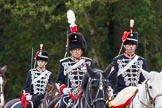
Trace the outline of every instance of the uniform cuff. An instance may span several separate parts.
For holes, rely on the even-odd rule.
[[[59,87],[59,91],[62,95],[63,94],[62,90],[67,87],[65,84],[63,84]]]
[[[74,101],[75,100],[75,96],[72,94],[70,94],[69,97]]]

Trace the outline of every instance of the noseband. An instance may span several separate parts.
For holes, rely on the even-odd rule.
[[[145,83],[145,87],[146,93],[148,96],[148,100],[151,104],[151,106],[149,106],[139,99],[139,95],[138,98],[139,100],[141,104],[142,104],[148,108],[154,108],[155,104],[155,100],[159,97],[162,96],[162,94],[158,94],[154,97],[155,98],[151,97],[149,89],[148,82],[149,78]],[[147,99],[147,95],[146,96],[146,100]]]
[[[91,106],[95,105],[93,104],[99,101],[103,101],[106,102],[106,96],[108,95],[105,95],[104,89],[103,78],[102,80],[103,76],[101,72],[100,73],[100,79],[96,79],[97,78],[91,79],[90,78],[90,82],[94,81],[98,81],[99,80],[99,87],[97,91],[97,93],[94,99],[92,99],[91,95],[90,98],[90,102],[91,100],[90,104]],[[100,92],[102,93],[103,97],[99,98],[98,97],[98,96]],[[90,90],[90,84],[89,86],[89,92]],[[105,81],[105,80],[104,79],[104,81]]]

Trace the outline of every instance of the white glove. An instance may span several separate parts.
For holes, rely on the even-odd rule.
[[[30,94],[26,96],[26,100],[30,101],[32,98],[32,94],[31,96]]]
[[[62,94],[70,94],[71,93],[71,89],[69,88],[64,88],[62,92],[64,93]]]
[[[110,85],[108,88],[108,95],[110,98],[110,100],[113,96],[113,90]]]

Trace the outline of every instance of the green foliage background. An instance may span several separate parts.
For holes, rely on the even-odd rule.
[[[31,66],[32,48],[35,53],[39,48],[39,44],[43,43],[44,47],[43,48],[49,52],[50,61],[49,62],[47,68],[53,72],[54,83],[55,82],[58,68],[59,60],[64,57],[67,32],[69,32],[69,25],[67,22],[66,14],[67,10],[71,9],[75,12],[76,18],[76,23],[78,27],[78,31],[83,33],[88,44],[88,49],[84,55],[89,57],[93,59],[95,68],[96,67],[104,70],[106,67],[112,60],[114,56],[118,55],[121,43],[121,39],[122,35],[125,30],[129,31],[129,19],[135,19],[134,31],[138,31],[139,35],[139,43],[137,51],[137,54],[143,56],[147,61],[150,70],[154,70],[161,71],[162,63],[161,44],[162,36],[162,4],[160,0],[92,0],[38,0],[0,0],[0,52],[1,50],[0,56],[1,66],[5,64],[8,65],[8,70],[6,74],[8,79],[5,90],[5,96],[6,100],[14,98],[19,97],[20,93],[22,92],[27,73]]]

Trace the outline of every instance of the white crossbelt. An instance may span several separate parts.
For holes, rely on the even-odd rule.
[[[118,75],[116,76],[119,76],[120,75],[133,65],[133,63],[135,63],[139,57],[139,56],[136,55],[125,67],[118,71]]]
[[[76,63],[72,66],[70,66],[65,72],[64,70],[64,75],[65,75],[74,69],[75,69],[83,63],[85,62],[85,59],[82,59]]]

